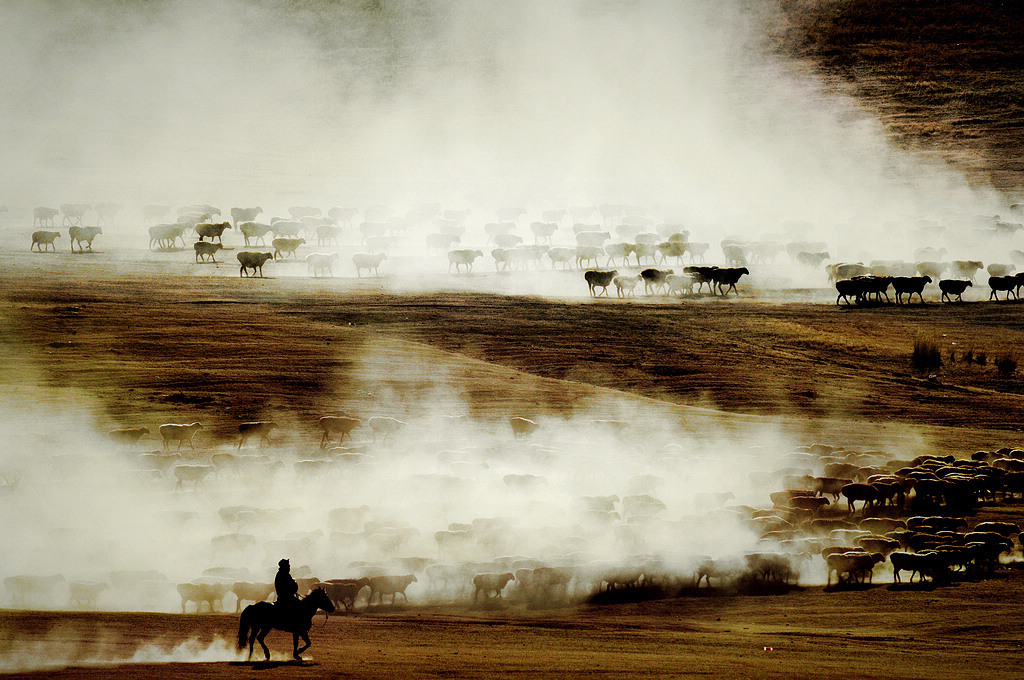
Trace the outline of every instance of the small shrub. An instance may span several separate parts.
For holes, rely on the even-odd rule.
[[[982,352],[977,352],[975,360],[978,366],[982,366],[986,365],[987,361],[987,357],[986,353]]]
[[[1011,355],[1004,355],[995,361],[995,365],[1001,378],[1010,378],[1016,370],[1017,366],[1016,360]]]
[[[973,348],[969,348],[963,356],[963,361],[968,364],[973,363],[974,359],[974,352]]]
[[[935,343],[922,340],[915,340],[912,356],[912,364],[918,371],[924,371],[942,366],[942,359],[940,351],[938,347]]]

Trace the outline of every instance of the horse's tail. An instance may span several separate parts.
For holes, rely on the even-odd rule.
[[[250,612],[248,607],[241,612],[238,635],[238,649],[243,650],[247,643],[248,636],[250,629],[249,618]]]

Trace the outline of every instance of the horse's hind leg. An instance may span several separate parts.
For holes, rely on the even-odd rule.
[[[265,643],[265,638],[271,629],[267,629],[261,629],[258,634],[255,635],[256,639],[260,644],[264,652],[266,660],[270,662],[270,652],[268,648]]]

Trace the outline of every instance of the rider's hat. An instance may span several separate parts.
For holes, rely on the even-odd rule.
[[[278,564],[279,564],[279,567],[286,567],[290,566],[289,560],[287,559],[281,559]]]

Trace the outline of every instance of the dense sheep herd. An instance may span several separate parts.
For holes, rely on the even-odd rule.
[[[348,611],[427,602],[462,602],[474,606],[562,606],[576,602],[687,595],[702,590],[783,592],[799,584],[847,588],[888,581],[935,585],[988,577],[1021,557],[1018,525],[974,519],[979,510],[1024,498],[1024,450],[1007,448],[958,459],[925,455],[901,460],[886,452],[819,444],[745,447],[734,442],[679,443],[678,434],[629,420],[549,421],[518,417],[484,423],[465,416],[410,419],[330,415],[292,428],[271,420],[240,423],[236,439],[216,443],[199,422],[111,430],[119,476],[165,509],[147,519],[175,545],[166,570],[147,563],[100,571],[85,559],[79,573],[9,572],[4,579],[4,603],[14,607],[179,609],[183,612],[228,611],[272,596],[271,568],[280,557],[290,557],[303,593],[322,586],[338,608]],[[49,477],[59,480],[86,472],[66,456],[52,456]],[[79,529],[53,529],[73,541]],[[18,489],[12,488],[0,502],[16,502]],[[138,453],[154,439],[160,448]],[[734,469],[750,470],[739,480]]]
[[[1020,223],[993,216],[961,215],[939,221],[910,218],[884,226],[891,238],[870,251],[863,242],[843,243],[854,231],[839,229],[832,242],[805,239],[808,232],[823,233],[808,223],[786,223],[770,233],[739,220],[743,233],[759,233],[755,239],[738,236],[738,226],[697,220],[680,208],[604,204],[535,210],[515,206],[484,210],[446,209],[436,204],[419,204],[405,211],[379,204],[362,208],[293,206],[278,215],[267,215],[261,207],[231,207],[231,221],[221,220],[222,209],[209,204],[144,205],[141,213],[150,251],[173,253],[192,244],[194,264],[218,264],[218,255],[234,249],[240,276],[264,276],[263,266],[273,260],[275,275],[298,275],[291,263],[305,263],[305,273],[314,278],[345,276],[395,277],[413,273],[423,266],[455,276],[478,276],[486,272],[528,280],[542,272],[578,270],[584,274],[579,290],[589,290],[590,296],[636,298],[641,288],[647,298],[718,297],[771,285],[806,287],[835,286],[837,305],[868,306],[886,303],[962,302],[967,289],[988,284],[988,300],[1017,298],[1024,281]],[[63,204],[60,209],[39,207],[34,210],[30,250],[55,251],[61,231],[47,230],[60,215],[73,253],[92,251],[94,240],[126,217],[122,205]],[[947,252],[988,255],[992,259],[947,259]],[[1020,218],[1021,206],[1009,206],[1007,213]]]

